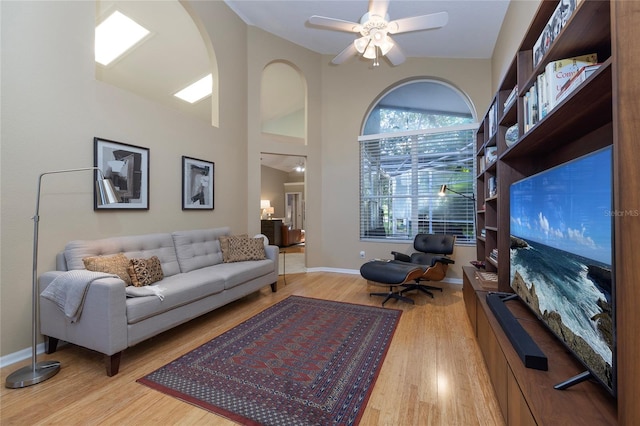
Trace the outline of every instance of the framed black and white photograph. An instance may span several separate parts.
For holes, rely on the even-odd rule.
[[[94,142],[94,165],[102,170],[106,178],[111,180],[118,197],[118,202],[106,205],[98,205],[96,192],[94,188],[94,210],[111,210],[116,209],[149,210],[149,149],[95,137]]]
[[[185,156],[182,156],[182,210],[214,210],[214,163]]]

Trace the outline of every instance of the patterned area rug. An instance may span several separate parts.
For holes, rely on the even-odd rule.
[[[372,390],[401,314],[398,310],[300,297],[290,296],[216,338],[139,380],[140,383],[245,425],[354,425],[358,423]]]

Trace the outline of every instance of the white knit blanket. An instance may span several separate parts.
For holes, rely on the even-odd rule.
[[[86,294],[91,283],[95,280],[110,277],[118,278],[117,275],[85,270],[72,270],[64,273],[55,278],[45,290],[41,294],[41,296],[52,301],[64,312],[65,316],[69,318],[72,323],[79,320],[82,310]]]
[[[164,295],[161,287],[154,285],[150,285],[148,286],[137,287],[133,286],[127,286],[125,289],[127,297],[140,297],[156,295],[162,302],[164,299]]]

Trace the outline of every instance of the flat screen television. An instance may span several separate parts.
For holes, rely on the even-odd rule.
[[[578,359],[586,369],[579,380],[568,381],[569,386],[592,376],[614,396],[616,392],[615,345],[615,310],[613,262],[613,237],[612,150],[610,146],[513,183],[510,188],[510,230],[511,234],[510,263],[510,284],[517,295]]]

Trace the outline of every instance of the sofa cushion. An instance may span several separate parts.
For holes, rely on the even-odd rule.
[[[271,260],[261,260],[257,261],[251,261],[227,263],[215,266],[215,275],[224,279],[224,288],[229,289],[245,283],[251,280],[270,273],[274,272],[274,262]]]
[[[223,259],[219,239],[222,236],[228,236],[231,228],[225,227],[218,228],[206,229],[173,232],[172,236],[175,246],[177,258],[181,272],[188,272],[205,267],[222,263]]]
[[[155,296],[126,298],[127,323],[132,324],[204,298],[223,291],[225,287],[224,279],[211,272],[210,268],[218,268],[214,266],[172,276],[166,277],[161,281],[154,284],[160,288],[163,296],[163,300]]]
[[[117,275],[124,281],[127,286],[132,285],[132,281],[128,270],[129,260],[123,253],[117,253],[119,254],[108,256],[94,256],[83,258],[82,261],[85,268],[90,271],[108,273]]]
[[[130,264],[128,269],[132,284],[137,287],[146,286],[150,285],[163,279],[164,275],[162,270],[160,261],[157,256],[153,256],[148,259],[130,259]]]
[[[68,270],[85,268],[82,259],[87,257],[112,255],[122,253],[128,258],[149,258],[155,255],[159,258],[163,272],[165,277],[171,276],[180,272],[172,237],[170,233],[151,234],[132,236],[113,237],[95,240],[77,240],[69,242],[65,247],[64,254]]]

